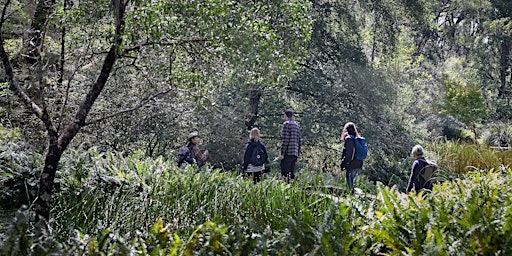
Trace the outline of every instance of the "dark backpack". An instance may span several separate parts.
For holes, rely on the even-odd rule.
[[[180,166],[185,162],[192,164],[194,163],[195,155],[192,149],[192,146],[184,146],[186,147],[181,148],[178,153],[178,166]]]
[[[250,161],[249,163],[255,166],[260,166],[264,165],[265,162],[267,162],[268,156],[262,145],[261,145],[258,143],[253,147],[251,156]]]
[[[418,179],[422,178],[425,182],[422,186],[422,187],[426,187],[426,185],[430,183],[431,184],[435,179],[435,177],[434,177],[437,171],[438,167],[437,163],[435,161],[429,160],[425,160],[425,165],[419,172]]]
[[[351,135],[352,139],[354,139],[355,149],[355,158],[359,160],[365,160],[368,154],[368,147],[366,141],[364,137],[358,137]]]

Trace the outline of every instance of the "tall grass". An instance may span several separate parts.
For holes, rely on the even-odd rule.
[[[276,176],[256,184],[231,172],[220,172],[207,168],[196,174],[195,168],[177,169],[174,162],[161,158],[149,159],[137,154],[126,156],[116,153],[99,153],[95,150],[83,151],[69,151],[59,172],[51,219],[47,228],[37,229],[29,223],[26,210],[20,212],[11,226],[11,231],[1,242],[0,254],[23,255],[30,254],[37,255],[55,252],[68,255],[324,255],[512,255],[512,199],[508,196],[512,191],[512,169],[470,170],[451,180],[436,185],[432,192],[406,195],[393,188],[380,185],[353,196],[347,194],[341,181],[317,174],[301,173],[293,184],[284,182]],[[455,156],[446,153],[458,149],[454,144],[433,149],[441,156]],[[342,187],[341,191],[334,193],[325,185]]]
[[[429,145],[429,149],[435,153],[435,158],[439,160],[440,167],[445,171],[449,172],[452,175],[459,175],[467,173],[468,171],[479,170],[487,170],[505,168],[510,167],[512,162],[512,151],[506,151],[493,149],[486,146],[450,141],[439,143],[433,143]]]

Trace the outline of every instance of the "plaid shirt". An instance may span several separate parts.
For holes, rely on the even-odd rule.
[[[290,120],[283,122],[281,141],[282,142],[281,147],[281,155],[285,156],[286,155],[299,156],[301,148],[301,133],[299,125],[292,119],[288,119]]]

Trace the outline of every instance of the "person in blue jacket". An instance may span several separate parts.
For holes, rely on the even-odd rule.
[[[260,132],[258,128],[253,128],[250,132],[248,141],[245,147],[243,159],[242,169],[248,177],[252,176],[254,183],[261,181],[262,175],[265,169],[265,163],[268,163],[268,155],[266,147],[260,140]]]

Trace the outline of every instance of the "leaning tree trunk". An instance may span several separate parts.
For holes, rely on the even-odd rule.
[[[2,30],[8,6],[12,0],[7,0],[4,4],[0,18],[0,59],[4,65],[5,72],[8,79],[10,88],[24,105],[42,121],[45,127],[49,137],[48,151],[46,155],[44,167],[41,174],[38,195],[35,205],[36,220],[42,219],[49,220],[51,209],[51,200],[53,192],[54,182],[55,177],[62,154],[79,131],[85,124],[86,119],[94,103],[106,84],[117,58],[117,54],[122,43],[121,39],[124,23],[124,13],[126,6],[125,0],[112,0],[115,13],[115,28],[114,41],[105,59],[100,73],[95,83],[93,84],[80,105],[72,121],[65,127],[60,135],[51,118],[46,107],[40,108],[23,90],[15,78],[9,56],[4,47],[4,39],[2,35]],[[38,50],[34,53],[41,54]],[[36,59],[40,61],[40,55]],[[45,101],[42,106],[46,106]],[[46,3],[51,2],[42,0]]]

